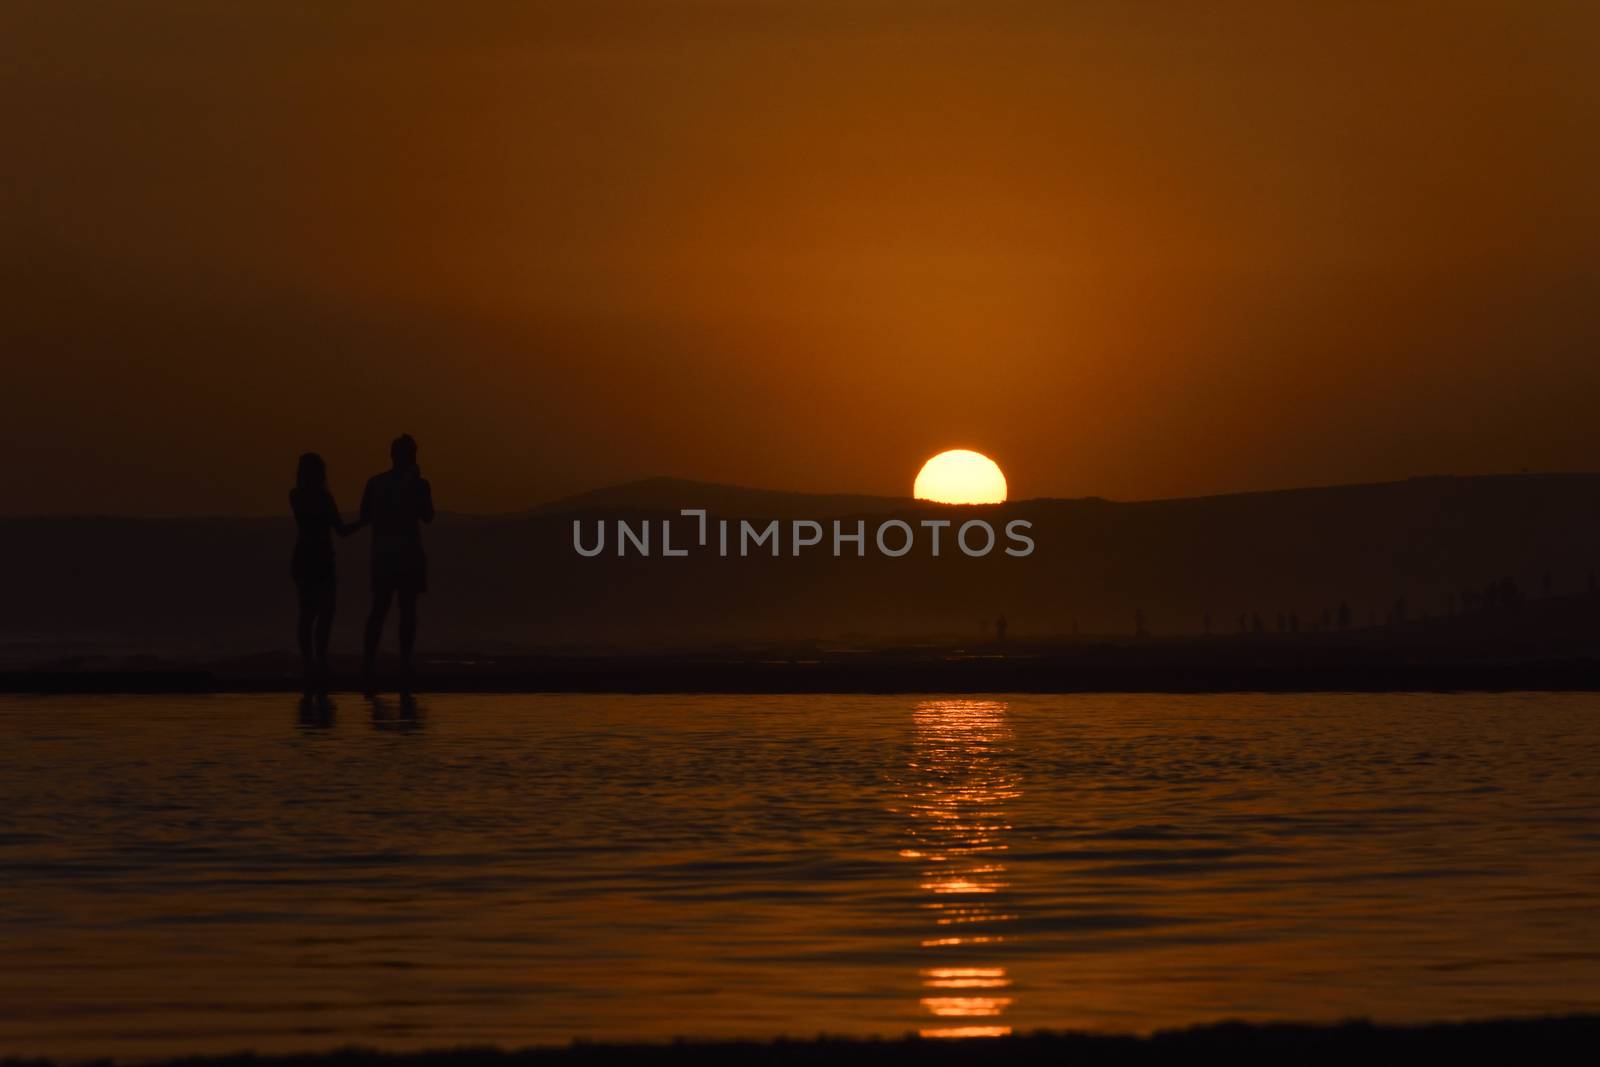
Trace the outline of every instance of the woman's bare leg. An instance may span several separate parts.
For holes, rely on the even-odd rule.
[[[326,691],[328,672],[328,653],[331,637],[331,630],[336,609],[337,598],[335,589],[329,588],[322,599],[315,626],[315,642],[316,666],[319,676],[321,688]]]
[[[309,693],[313,683],[314,662],[313,629],[318,612],[318,598],[315,591],[307,586],[301,586],[298,591],[297,639],[302,658],[303,673],[306,689]]]

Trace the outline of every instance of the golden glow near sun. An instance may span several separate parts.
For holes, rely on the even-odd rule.
[[[949,504],[970,504],[1003,503],[1007,498],[1007,483],[1002,471],[994,461],[980,453],[963,448],[939,453],[925,463],[916,477],[913,494],[916,499]]]

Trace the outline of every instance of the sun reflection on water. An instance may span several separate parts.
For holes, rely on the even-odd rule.
[[[936,926],[961,928],[922,939],[921,947],[931,950],[940,963],[920,970],[924,992],[920,1005],[936,1024],[919,1029],[923,1037],[960,1038],[1008,1035],[1012,1028],[998,1021],[1014,1000],[1004,993],[1013,985],[1006,969],[982,958],[985,948],[1006,941],[1005,927],[1017,917],[999,907],[993,898],[1009,888],[1003,834],[1011,829],[1005,813],[1008,803],[1020,796],[1017,779],[1004,765],[1004,749],[1010,738],[1005,702],[973,700],[922,701],[914,712],[915,733],[906,796],[910,844],[899,855],[920,863],[921,888],[932,897],[921,905]]]

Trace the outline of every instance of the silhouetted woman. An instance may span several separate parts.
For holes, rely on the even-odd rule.
[[[306,692],[326,688],[327,654],[337,595],[337,575],[332,533],[347,536],[363,524],[344,524],[327,484],[326,464],[319,454],[307,452],[299,457],[295,488],[289,494],[298,532],[290,572],[299,592],[297,637],[304,664]]]

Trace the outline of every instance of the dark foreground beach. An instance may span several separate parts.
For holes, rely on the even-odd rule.
[[[994,1060],[1008,1064],[1128,1064],[1402,1062],[1417,1063],[1547,1063],[1575,1061],[1600,1041],[1600,1015],[1384,1027],[1360,1021],[1333,1025],[1223,1023],[1139,1036],[1084,1033],[1050,1033],[959,1041],[918,1039],[874,1040],[831,1039],[625,1045],[576,1043],[565,1047],[509,1051],[466,1048],[396,1055],[360,1048],[287,1056],[236,1055],[177,1059],[165,1062],[186,1067],[514,1067],[525,1064],[586,1064],[624,1062],[647,1064],[856,1064],[952,1065]],[[52,1061],[7,1059],[4,1067],[53,1067]]]

